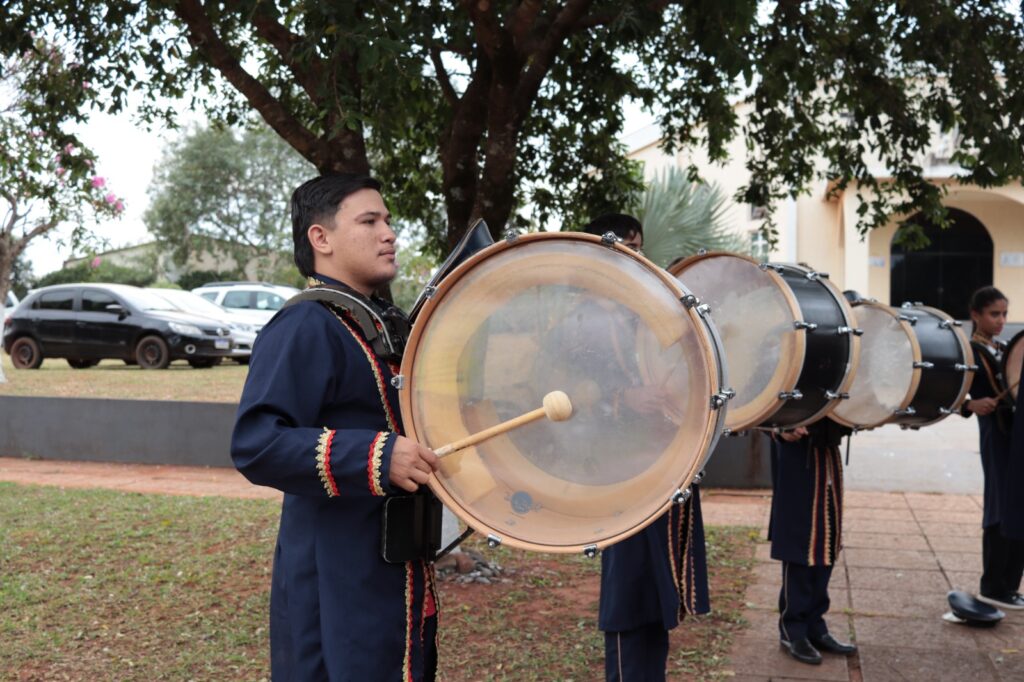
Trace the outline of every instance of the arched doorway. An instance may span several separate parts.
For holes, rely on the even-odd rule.
[[[968,319],[969,296],[980,286],[993,284],[993,242],[983,224],[972,215],[962,210],[949,208],[950,226],[944,230],[916,215],[913,220],[922,227],[931,244],[921,250],[909,251],[899,246],[891,245],[890,304],[897,306],[906,301],[920,302],[944,311],[957,319]]]

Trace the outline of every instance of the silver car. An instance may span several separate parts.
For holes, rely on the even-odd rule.
[[[264,323],[243,313],[232,311],[190,292],[178,289],[148,288],[147,290],[161,297],[180,310],[220,321],[229,327],[235,345],[230,358],[240,364],[247,364],[258,332]]]

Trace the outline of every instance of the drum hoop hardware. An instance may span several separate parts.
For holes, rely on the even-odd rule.
[[[951,327],[962,327],[962,322],[957,320],[944,320],[939,324],[939,328],[944,329],[951,329]]]
[[[692,495],[692,491],[689,487],[684,490],[682,489],[677,489],[671,498],[672,503],[677,504],[682,504],[689,500]]]
[[[845,400],[850,398],[849,393],[845,392],[837,392],[830,390],[825,390],[825,397],[829,400]]]
[[[397,390],[401,390],[404,386],[404,375],[400,374],[393,376],[390,382],[393,388]]]
[[[703,479],[705,475],[705,471],[703,469],[696,474],[691,482],[691,485],[696,485],[700,484]]]
[[[897,314],[897,318],[902,321],[908,322],[911,326],[915,326],[918,320],[918,317],[904,314]],[[906,303],[903,307],[909,307]]]
[[[815,281],[819,279],[829,279],[829,273],[825,272],[810,271],[805,274],[805,276],[808,280]]]
[[[965,372],[972,371],[970,372],[977,371],[979,367],[975,364],[969,364],[957,363],[953,366],[956,371],[961,371]]]
[[[591,559],[595,558],[598,552],[598,547],[595,545],[589,545],[583,548],[583,553],[586,558]]]
[[[487,539],[487,543],[489,548],[496,548],[502,544],[502,539],[497,536],[492,534],[488,534]]]
[[[859,328],[852,327],[846,326],[838,326],[836,332],[837,335],[844,335],[863,336],[863,329]]]
[[[437,291],[437,287],[432,285],[428,285],[423,290],[422,294],[427,300],[431,299],[435,296]]]
[[[698,256],[703,256],[707,255],[708,251],[705,247],[699,247],[696,254]]]
[[[601,235],[601,243],[607,246],[611,246],[621,241],[619,237],[612,231],[608,231]]]
[[[939,407],[938,409],[939,413],[945,415],[949,415],[953,414],[954,411],[952,409],[945,407]]]
[[[931,369],[935,367],[934,363],[927,361],[914,361],[913,364],[913,368],[918,369]]]
[[[511,228],[504,231],[504,240],[510,244],[514,242],[519,238],[519,234],[517,230]]]
[[[715,410],[722,408],[731,398],[735,396],[735,392],[730,389],[725,389],[712,395],[710,399],[710,407]]]
[[[700,302],[698,298],[692,294],[687,294],[680,298],[680,302],[688,309],[692,308],[698,305]]]
[[[920,306],[923,306],[923,302],[919,301],[906,301],[901,304],[901,308],[907,309]]]
[[[778,274],[782,274],[785,270],[783,266],[776,264],[767,262],[763,262],[757,265],[763,271],[772,270]]]
[[[802,320],[794,321],[793,325],[795,329],[803,329],[809,332],[816,330],[818,327],[818,323],[810,323]]]
[[[787,392],[785,391],[779,393],[777,397],[781,400],[800,400],[804,397],[801,391],[795,389],[795,390]]]
[[[895,410],[894,413],[895,416],[911,416],[916,415],[916,409],[909,405],[907,408],[900,410]]]

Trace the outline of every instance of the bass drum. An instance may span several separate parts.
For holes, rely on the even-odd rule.
[[[1018,384],[1021,378],[1021,372],[1024,365],[1024,330],[1016,334],[1009,342],[1003,355],[1002,368],[1002,375],[1008,386],[1005,388],[1015,404],[1019,389]]]
[[[670,267],[668,271],[709,305],[724,346],[733,395],[725,425],[733,432],[755,427],[790,429],[811,423],[830,412],[847,391],[855,372],[859,343],[852,310],[840,291],[828,279],[827,274],[816,272],[800,264],[760,264],[745,255],[712,251],[687,258]]]
[[[563,390],[574,404],[572,417],[564,422],[536,421],[444,457],[429,487],[471,528],[488,536],[489,541],[535,551],[592,553],[638,532],[681,498],[711,452],[720,431],[724,399],[718,341],[709,320],[686,302],[688,294],[672,277],[637,253],[593,235],[574,233],[537,233],[502,241],[475,254],[443,279],[419,312],[404,355],[399,383],[402,417],[409,436],[434,449],[535,409],[549,391]],[[657,353],[653,365],[676,368],[671,374],[646,378],[639,368],[638,339],[647,353]]]
[[[892,421],[908,428],[915,428],[936,423],[959,409],[965,398],[973,380],[973,375],[977,368],[973,363],[973,352],[967,337],[960,327],[960,323],[941,310],[905,302],[898,310],[911,325],[921,351],[921,378],[913,399],[902,414],[895,417]]]
[[[923,366],[921,349],[908,316],[897,309],[873,300],[859,300],[852,303],[858,326],[863,330],[857,371],[849,390],[850,398],[839,403],[830,416],[834,421],[857,430],[875,428],[908,414],[908,409],[917,392]]]

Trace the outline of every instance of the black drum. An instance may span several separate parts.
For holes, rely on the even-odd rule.
[[[1024,365],[1024,331],[1020,331],[1012,338],[1003,354],[1002,365],[1002,376],[1006,385],[1001,389],[1007,393],[1011,400],[1015,403],[1018,393],[1018,384],[1021,377],[1022,365]]]
[[[911,324],[920,349],[921,360],[919,364],[922,370],[919,384],[911,404],[891,421],[907,428],[915,428],[936,423],[959,409],[971,385],[977,366],[973,364],[973,352],[967,337],[960,327],[960,323],[941,310],[916,304],[904,303],[900,308],[901,317]]]
[[[808,424],[829,413],[846,394],[857,363],[859,340],[852,310],[841,292],[828,280],[828,276],[801,265],[759,263],[739,253],[700,253],[673,265],[668,270],[708,306],[725,348],[730,382],[735,393],[730,403],[725,425],[733,432],[759,427],[789,429]]]

